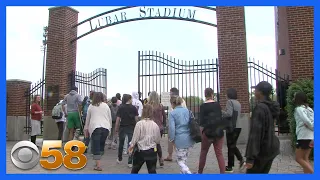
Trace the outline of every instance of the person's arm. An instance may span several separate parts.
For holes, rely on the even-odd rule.
[[[232,117],[233,112],[233,108],[231,100],[227,101],[227,102],[225,111],[222,111],[222,116],[225,117]]]
[[[200,111],[199,118],[200,122],[199,120],[199,125],[201,129],[201,133],[205,124],[204,115],[204,107],[203,103],[200,107]]]
[[[135,112],[135,121],[138,122],[139,120],[140,115],[137,109],[137,108],[134,107],[136,111]],[[139,108],[140,110],[140,107]]]
[[[264,122],[266,117],[265,117],[263,109],[257,105],[252,114],[251,124],[249,136],[247,144],[246,153],[245,158],[246,156],[246,163],[249,164],[253,164],[254,161],[257,157],[260,152],[261,146],[261,141],[263,138],[265,134],[263,123]]]
[[[154,126],[156,127],[155,133],[156,132],[155,142],[156,144],[160,144],[161,138],[160,130],[158,126]]]
[[[65,115],[66,118],[67,116],[67,111],[65,107],[65,106],[67,103],[67,97],[66,95],[62,102],[62,109]]]
[[[298,107],[297,109],[296,107],[296,112],[299,118],[302,120],[306,127],[310,129],[310,130],[314,130],[314,123],[311,121],[310,120],[304,111],[304,108],[302,107]]]
[[[107,113],[109,122],[111,126],[111,127],[110,127],[112,131],[112,118],[111,112],[112,113],[109,106],[107,104],[106,110],[107,108]]]
[[[171,111],[169,114],[169,141],[172,142],[174,141],[175,137],[175,121],[173,115],[173,114]]]

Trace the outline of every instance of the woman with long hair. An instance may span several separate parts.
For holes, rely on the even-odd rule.
[[[41,124],[42,116],[44,112],[43,112],[41,107],[40,104],[41,99],[40,95],[35,95],[33,99],[33,101],[31,107],[31,142],[33,142],[36,146],[36,136],[41,134]]]
[[[306,94],[302,92],[299,92],[295,94],[294,98],[294,102],[296,106],[295,110],[294,111],[294,116],[296,123],[296,132],[297,138],[296,149],[295,154],[296,152],[296,160],[301,166],[302,167],[305,174],[312,174],[314,171],[312,166],[309,161],[309,157],[311,152],[312,147],[313,149],[314,131],[314,112],[309,106],[307,102],[307,98]]]
[[[222,111],[222,114],[225,119],[226,120],[230,122],[229,128],[227,130],[226,134],[228,153],[228,164],[225,171],[230,173],[233,172],[234,163],[235,155],[239,162],[240,168],[242,168],[244,164],[244,160],[241,154],[241,153],[237,147],[237,141],[239,136],[241,132],[242,122],[240,122],[239,118],[241,111],[241,105],[239,101],[237,99],[237,93],[236,89],[232,88],[228,88],[226,93],[227,97],[227,101],[225,111]]]
[[[161,137],[163,136],[164,128],[164,122],[166,122],[166,114],[163,107],[160,103],[160,99],[158,93],[154,91],[152,92],[151,92],[149,96],[149,100],[148,105],[149,103],[152,107],[153,111],[153,119],[154,121],[159,127]],[[157,150],[159,161],[160,167],[163,167],[164,165],[164,161],[162,155],[162,151],[160,143],[160,141],[158,145],[157,143]]]
[[[130,141],[129,153],[133,155],[133,165],[131,173],[133,174],[137,174],[141,168],[145,161],[146,163],[149,174],[156,174],[157,154],[158,149],[157,146],[160,142],[161,137],[160,132],[158,125],[154,122],[153,117],[153,108],[149,103],[143,106],[142,119],[136,124],[131,142]],[[136,146],[135,153],[133,151]]]
[[[174,110],[169,113],[169,142],[171,142],[175,144],[176,150],[176,156],[177,162],[180,167],[180,172],[183,174],[191,174],[190,170],[186,164],[187,159],[189,155],[190,148],[194,145],[195,142],[193,140],[190,135],[190,130],[189,126],[190,118],[190,112],[187,108],[183,107],[182,106],[183,100],[181,97],[177,96],[173,96],[170,100],[173,109]]]
[[[108,105],[104,102],[105,100],[103,93],[100,92],[96,92],[93,97],[93,99],[92,104],[90,104],[87,112],[86,123],[84,129],[84,133],[86,137],[90,137],[91,138],[93,154],[93,159],[96,160],[96,164],[94,168],[94,170],[98,171],[102,171],[100,163],[101,157],[104,153],[105,142],[112,127],[112,123],[111,112]]]
[[[206,100],[200,107],[200,125],[202,134],[201,149],[199,161],[198,173],[202,175],[206,162],[207,154],[212,143],[218,163],[220,172],[222,174],[226,173],[225,172],[225,163],[222,150],[224,142],[224,130],[223,132],[224,127],[222,117],[222,112],[221,107],[219,103],[214,101],[214,91],[210,88],[205,88],[205,96]]]

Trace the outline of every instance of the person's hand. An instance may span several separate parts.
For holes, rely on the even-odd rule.
[[[314,140],[312,140],[309,145],[309,147],[313,148],[314,146]]]
[[[129,156],[130,155],[132,155],[134,147],[131,145],[130,146],[128,149]]]
[[[245,163],[246,169],[251,169],[253,166],[254,165],[250,163],[246,163],[246,165]]]
[[[85,138],[88,138],[89,137],[89,133],[87,129],[86,130],[85,128],[84,133]]]

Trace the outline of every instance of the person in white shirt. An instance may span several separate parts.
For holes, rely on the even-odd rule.
[[[65,114],[64,114],[62,106],[65,106],[64,109],[65,107],[66,109],[66,105],[63,105],[63,101],[65,97],[65,95],[61,95],[60,98],[61,99],[57,105],[61,105],[61,110],[63,114],[61,118],[62,119],[55,119],[56,125],[57,123],[58,131],[58,140],[62,140],[64,130],[66,119]]]
[[[309,157],[314,143],[314,113],[312,109],[308,106],[307,102],[307,98],[306,94],[302,92],[299,92],[295,94],[294,98],[294,102],[296,106],[296,107],[294,111],[294,116],[296,123],[296,133],[297,137],[296,150],[296,160],[301,166],[302,167],[305,174],[313,174],[314,171],[312,166],[309,161]]]
[[[132,105],[136,107],[138,111],[139,117],[143,116],[142,115],[143,106],[140,100],[139,99],[139,93],[137,92],[132,92]]]
[[[100,159],[104,152],[105,142],[112,128],[112,121],[111,112],[109,106],[105,103],[104,94],[100,92],[98,92],[94,94],[92,103],[90,104],[87,112],[86,123],[84,129],[85,138],[86,137],[91,137],[93,155],[93,159],[96,160],[96,165],[93,169],[97,171],[102,171],[100,164]]]

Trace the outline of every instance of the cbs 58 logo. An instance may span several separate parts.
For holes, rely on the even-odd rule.
[[[13,164],[18,168],[26,170],[31,169],[37,165],[40,161],[40,165],[44,168],[50,170],[59,169],[63,164],[67,169],[74,170],[79,170],[85,167],[87,163],[87,159],[84,153],[86,149],[85,144],[80,141],[74,140],[67,142],[63,148],[65,155],[58,149],[62,148],[62,140],[44,140],[42,148],[40,155],[39,150],[36,145],[29,141],[21,141],[14,145],[11,151],[11,159]],[[14,158],[14,152],[19,149],[17,156],[18,160]],[[78,146],[78,151],[72,151],[72,146]],[[72,162],[73,157],[77,159],[76,163]],[[32,150],[38,154],[34,157]],[[50,155],[54,160],[49,162]]]

